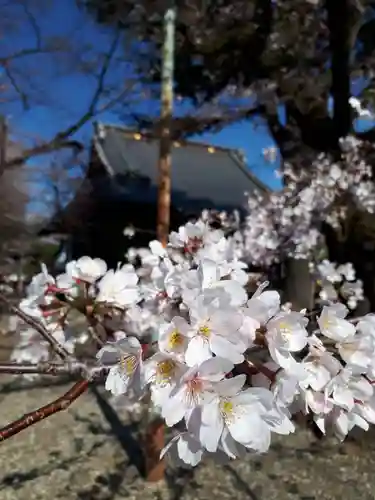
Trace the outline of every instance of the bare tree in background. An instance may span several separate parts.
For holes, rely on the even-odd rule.
[[[82,222],[85,218],[82,211],[85,207],[81,207],[70,217],[67,207],[73,200],[76,207],[80,204],[80,200],[87,200],[86,195],[89,198],[92,188],[91,183],[85,179],[85,172],[88,161],[86,153],[73,154],[67,151],[59,151],[49,156],[49,160],[31,169],[29,176],[30,188],[35,194],[35,202],[30,205],[29,212],[29,222],[35,226],[37,226],[49,219],[53,216],[54,220],[64,220],[64,229],[69,232],[75,230],[82,226]]]
[[[83,144],[75,138],[75,134],[94,117],[103,111],[111,109],[120,103],[127,106],[139,101],[140,97],[135,90],[136,76],[130,74],[129,64],[117,55],[120,41],[120,33],[116,30],[109,35],[99,30],[93,34],[89,19],[79,10],[74,11],[74,3],[70,6],[73,17],[59,24],[58,10],[60,3],[44,0],[19,0],[0,5],[0,37],[3,45],[0,54],[0,68],[2,75],[0,99],[0,112],[5,115],[16,112],[17,116],[46,108],[52,109],[64,126],[49,136],[36,140],[28,140],[20,155],[14,155],[2,164],[2,170],[14,167],[35,156],[63,149],[83,150]],[[65,91],[61,99],[61,89],[71,86],[72,92],[80,92],[81,81],[85,88],[84,109],[77,112],[67,98]],[[49,16],[54,24],[51,28],[48,23]]]
[[[84,155],[84,141],[82,133],[78,141],[76,134],[96,116],[119,105],[130,107],[142,98],[135,86],[137,78],[131,73],[128,62],[118,56],[120,34],[116,29],[109,34],[93,27],[90,19],[70,2],[69,20],[60,18],[65,9],[61,9],[62,3],[49,0],[18,0],[0,4],[0,116],[4,117],[0,137],[0,276],[9,273],[31,254],[40,224],[41,215],[61,212],[82,181],[83,170],[77,159]],[[34,119],[46,111],[55,118],[42,136],[40,129],[30,134],[30,126],[26,132],[18,124],[18,120],[29,117]],[[79,97],[79,106],[74,98],[76,92]],[[66,90],[71,88],[71,100]]]
[[[4,277],[10,274],[18,276],[17,281],[21,281],[23,255],[29,252],[30,234],[26,219],[27,209],[27,205],[29,201],[29,196],[27,178],[27,172],[24,166],[19,166],[18,168],[12,169],[2,169],[2,174],[0,177],[0,281],[4,280]],[[0,167],[13,158],[22,154],[22,150],[19,144],[12,142],[9,137],[5,120],[1,118],[0,123]]]
[[[30,210],[30,218],[34,220],[47,218],[54,214],[62,212],[66,206],[72,199],[74,195],[81,186],[84,178],[87,159],[87,155],[83,153],[76,155],[67,151],[63,152],[59,151],[54,153],[48,157],[47,161],[41,162],[30,169],[29,180],[32,189],[35,194],[35,201]]]

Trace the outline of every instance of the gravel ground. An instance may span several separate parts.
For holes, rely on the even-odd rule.
[[[212,500],[213,496],[218,499],[281,500],[319,500],[338,499],[342,500],[375,499],[375,477],[372,463],[375,459],[375,432],[359,433],[341,445],[330,439],[318,442],[308,431],[300,430],[291,437],[275,437],[271,451],[267,455],[252,457],[222,467],[208,460],[193,470],[168,470],[167,479],[157,485],[146,484],[139,472],[142,456],[139,446],[140,428],[125,411],[115,412],[102,389],[97,387],[91,390],[65,411],[51,417],[1,444],[0,465],[0,500],[48,500],[52,498],[63,500]],[[2,376],[0,386],[0,427],[63,394],[73,384],[49,378],[26,387],[23,380]],[[0,359],[6,359],[9,351],[9,338],[0,337]]]
[[[170,470],[166,481],[154,486],[146,485],[138,471],[141,454],[137,440],[139,429],[124,411],[121,415],[114,411],[99,387],[82,397],[66,411],[59,413],[1,444],[0,465],[0,499],[5,500],[46,500],[52,498],[66,500],[172,499],[201,500],[216,498],[262,500],[375,499],[375,478],[372,472],[372,463],[375,457],[375,443],[372,434],[360,435],[340,446],[330,441],[317,443],[308,431],[299,431],[291,438],[275,438],[272,450],[267,455],[234,462],[227,466],[219,466],[209,461],[192,471]],[[64,383],[26,389],[21,382],[4,381],[0,389],[1,406],[0,426],[65,392],[72,385]]]

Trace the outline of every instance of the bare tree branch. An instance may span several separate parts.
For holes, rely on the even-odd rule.
[[[231,110],[219,116],[209,116],[191,115],[174,118],[172,122],[172,133],[173,139],[178,140],[193,134],[201,134],[210,131],[220,130],[223,126],[223,122],[226,126],[238,121],[252,117],[256,115],[261,115],[265,113],[265,108],[263,104],[247,107],[236,110]],[[158,118],[154,120],[145,115],[137,114],[133,114],[132,117],[136,122],[139,128],[143,128],[151,131],[156,136],[160,135],[161,122]]]
[[[0,301],[4,304],[17,316],[30,326],[40,333],[45,340],[49,343],[51,347],[61,359],[66,360],[70,359],[71,357],[69,353],[51,334],[39,321],[23,312],[22,310],[15,306],[11,304],[9,300],[2,294],[0,294]]]
[[[26,111],[30,109],[29,101],[28,97],[24,91],[21,88],[17,82],[8,64],[5,63],[2,65],[5,73],[16,92],[19,96],[22,103],[23,109]]]
[[[15,156],[4,163],[3,170],[18,166],[22,164],[33,156],[49,153],[55,150],[59,150],[67,148],[72,148],[78,151],[83,150],[83,144],[78,141],[70,138],[98,113],[110,107],[121,99],[128,91],[132,84],[128,86],[99,110],[97,108],[101,97],[105,89],[105,80],[110,68],[111,62],[119,44],[120,36],[120,31],[117,30],[105,56],[99,74],[98,72],[96,88],[93,93],[92,98],[86,112],[75,122],[63,130],[59,132],[50,140],[23,150],[22,154]],[[41,51],[35,49],[27,49],[4,58],[0,58],[0,65],[6,67],[9,60],[23,56],[40,53]]]
[[[29,363],[7,362],[0,363],[0,374],[26,375],[26,374],[49,375],[53,376],[66,375],[79,375],[90,380],[100,378],[101,375],[106,373],[117,364],[100,365],[94,364],[89,364],[83,361],[72,360],[68,360],[63,363],[42,362],[36,363]]]
[[[50,375],[54,376],[61,375],[73,374],[81,372],[84,367],[86,370],[86,365],[78,362],[68,363],[62,364],[41,362],[36,364],[12,363],[0,363],[0,373],[5,374],[29,374]]]
[[[54,414],[67,409],[71,404],[83,394],[85,393],[89,386],[89,380],[82,380],[75,383],[72,388],[59,398],[48,404],[36,410],[29,413],[0,429],[0,441],[3,441],[15,435],[29,427],[45,419]]]
[[[18,59],[23,57],[45,53],[50,53],[56,51],[56,48],[42,48],[35,47],[31,48],[26,48],[12,53],[5,56],[1,56],[0,59],[0,65],[5,65],[3,64],[9,63],[9,61]]]
[[[72,148],[78,152],[82,151],[84,147],[82,143],[73,139],[69,139],[69,137],[79,130],[84,124],[93,117],[84,115],[78,122],[61,132],[55,135],[51,140],[24,150],[22,154],[7,161],[4,165],[4,169],[14,168],[19,166],[32,157],[37,155],[46,154],[54,151],[68,148]]]
[[[20,2],[25,13],[27,17],[34,32],[36,44],[36,48],[41,49],[42,47],[42,39],[41,32],[36,19],[25,1]]]
[[[120,37],[120,31],[118,28],[115,35],[107,53],[104,58],[103,64],[100,72],[98,76],[98,81],[97,86],[95,91],[87,113],[94,114],[101,95],[104,89],[105,79],[109,69],[111,61],[114,55],[119,43]]]

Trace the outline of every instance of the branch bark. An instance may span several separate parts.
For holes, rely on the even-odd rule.
[[[0,363],[0,374],[29,374],[50,375],[54,376],[63,375],[67,375],[79,373],[83,370],[89,371],[89,368],[84,364],[79,362],[75,362],[62,364],[41,362],[36,364],[18,363]]]
[[[36,410],[29,413],[0,429],[0,441],[3,441],[19,433],[29,427],[45,419],[54,414],[67,409],[71,404],[87,391],[89,384],[89,380],[81,380],[73,385],[73,387],[62,396],[50,403]]]
[[[49,343],[51,347],[61,359],[66,360],[70,359],[71,357],[69,353],[51,334],[39,321],[23,312],[22,310],[15,306],[11,304],[9,300],[2,294],[0,294],[0,302],[4,304],[17,316],[34,329],[41,334],[44,339]]]

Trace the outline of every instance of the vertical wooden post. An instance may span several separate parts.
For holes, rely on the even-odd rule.
[[[165,470],[166,466],[164,458],[160,459],[160,454],[165,444],[165,436],[164,427],[165,425],[163,420],[159,418],[154,418],[148,425],[145,436],[145,460],[146,480],[151,483],[157,482],[163,480],[165,476]]]
[[[311,311],[313,309],[313,305],[315,285],[309,268],[308,260],[304,259],[296,259],[290,258],[285,261],[286,272],[285,295],[285,300],[292,303],[293,310],[300,310],[305,308]]]
[[[175,27],[176,10],[172,0],[171,5],[166,11],[164,17],[164,38],[162,58],[161,103],[160,138],[158,168],[158,196],[157,219],[157,237],[163,246],[167,245],[170,227],[171,183],[171,151],[172,147],[171,140],[171,126],[173,111],[173,90]],[[150,418],[145,435],[145,458],[146,480],[150,482],[156,482],[165,478],[165,460],[160,458],[160,453],[165,445],[164,422],[159,418]]]
[[[176,8],[172,6],[166,10],[164,18],[164,38],[162,58],[161,100],[161,117],[160,144],[158,164],[158,198],[157,221],[157,236],[160,242],[166,247],[170,228],[171,182],[171,126],[173,110],[173,90],[174,58],[175,28]]]

